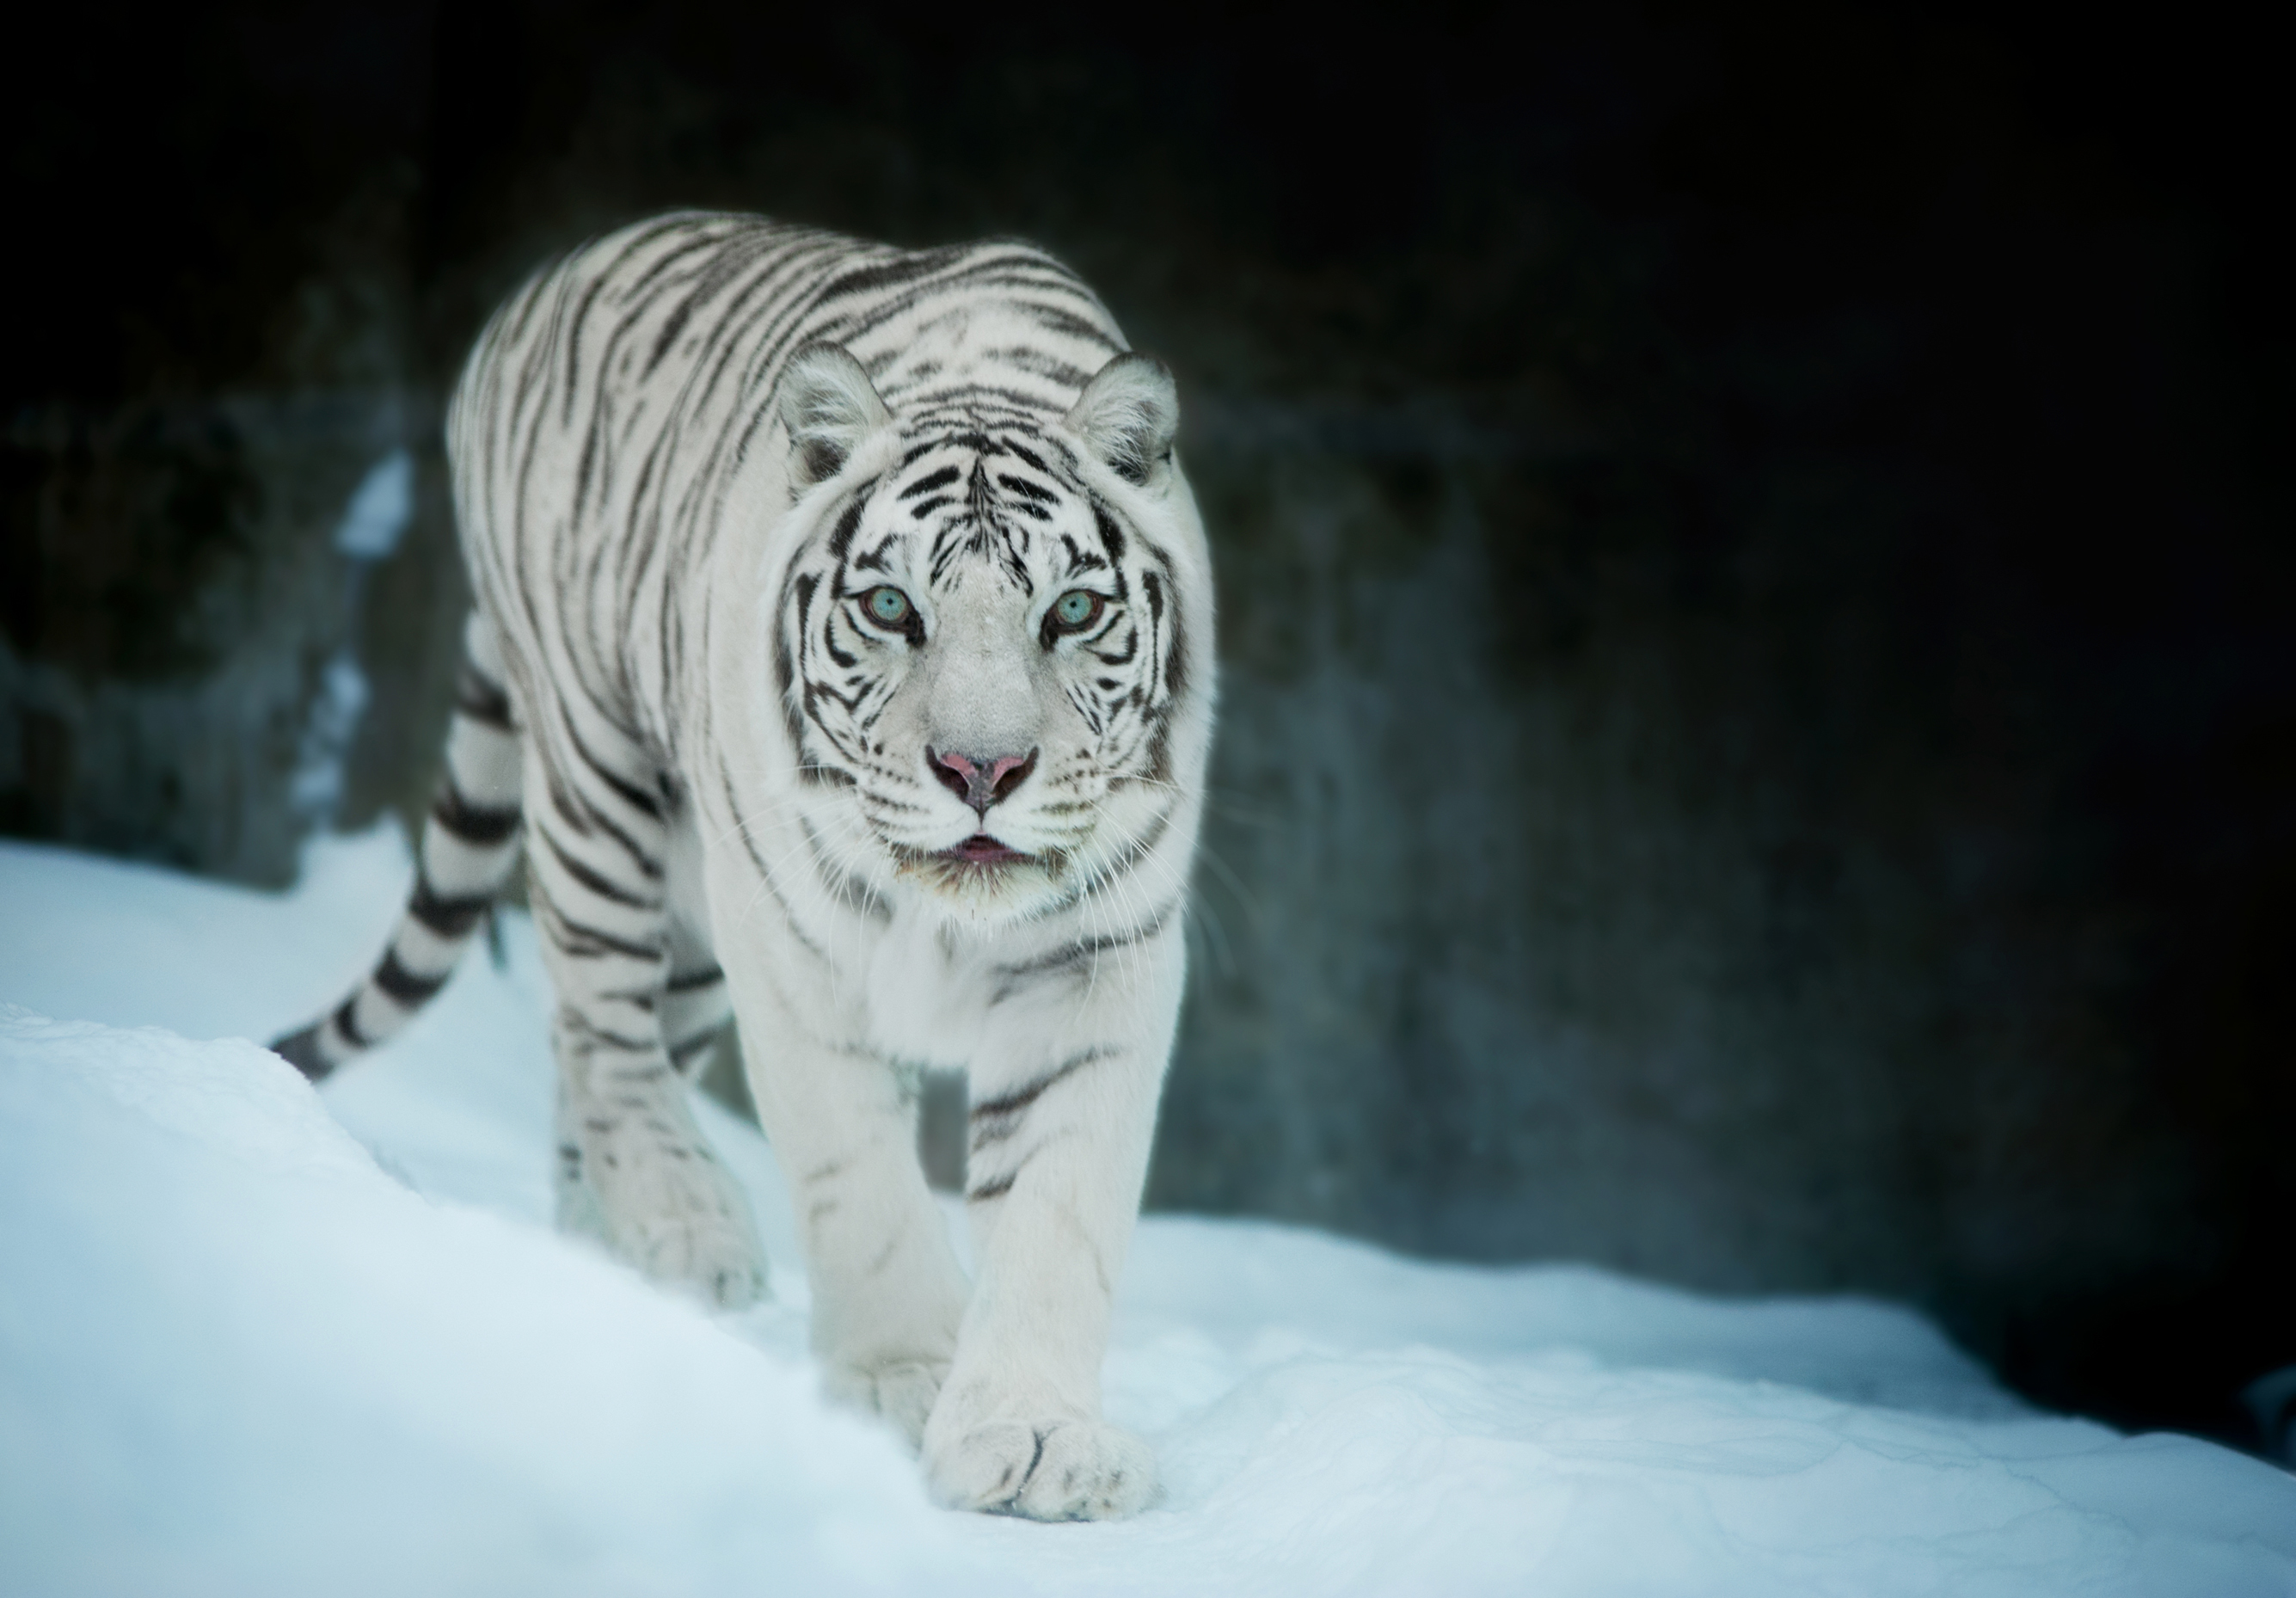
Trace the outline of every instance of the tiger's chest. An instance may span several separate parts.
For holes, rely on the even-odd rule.
[[[860,927],[849,924],[827,938],[832,970],[809,971],[800,993],[824,1006],[824,1033],[843,1033],[858,1020],[865,1045],[884,1057],[939,1069],[964,1069],[972,1061],[982,1039],[996,988],[996,952],[994,946],[966,945],[949,937],[920,905],[898,906],[886,923]],[[697,815],[687,807],[672,818],[666,883],[677,969],[701,968],[717,959],[709,929],[710,897]],[[771,894],[737,885],[733,901],[747,907],[743,914],[773,914],[779,906]],[[798,947],[821,947],[801,929],[793,929]]]
[[[867,1043],[886,1057],[942,1069],[967,1069],[976,1056],[988,1024],[991,987],[988,957],[952,940],[919,906],[903,906],[878,934],[862,971]]]

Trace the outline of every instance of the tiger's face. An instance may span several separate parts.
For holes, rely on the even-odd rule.
[[[883,417],[857,446],[805,456],[814,526],[781,594],[775,653],[783,708],[805,785],[840,811],[826,874],[913,886],[950,916],[993,920],[1044,912],[1074,901],[1151,849],[1173,816],[1172,731],[1190,690],[1184,575],[1165,506],[1172,486],[1170,378],[1145,357],[1119,356],[1059,427],[1020,413]],[[846,389],[867,381],[839,349],[816,358]],[[789,430],[802,453],[807,416],[800,412]]]

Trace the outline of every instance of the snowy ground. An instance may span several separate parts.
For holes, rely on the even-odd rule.
[[[11,1594],[975,1593],[2296,1594],[2296,1478],[2208,1444],[2032,1414],[1910,1312],[1857,1299],[1714,1301],[1576,1267],[1480,1270],[1415,1263],[1298,1229],[1169,1217],[1145,1221],[1122,1286],[1108,1408],[1159,1447],[1164,1503],[1128,1524],[1048,1527],[932,1511],[890,1436],[820,1403],[804,1350],[805,1287],[774,1161],[757,1135],[707,1106],[711,1133],[750,1184],[775,1261],[774,1304],[715,1322],[547,1229],[545,990],[525,923],[511,922],[504,971],[479,955],[404,1037],[315,1094],[283,1062],[245,1042],[307,1019],[372,956],[406,882],[405,848],[390,832],[318,847],[297,893],[275,898],[50,850],[0,844],[0,1591]]]

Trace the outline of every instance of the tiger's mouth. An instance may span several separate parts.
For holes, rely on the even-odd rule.
[[[999,865],[1031,862],[1036,857],[1010,848],[999,840],[985,832],[977,832],[950,848],[939,852],[937,858],[956,864],[972,865]]]
[[[1055,892],[1067,866],[1066,852],[1054,848],[1035,853],[1017,849],[988,832],[977,832],[951,846],[933,851],[894,846],[898,874],[949,909],[970,916],[996,918],[1024,914]]]

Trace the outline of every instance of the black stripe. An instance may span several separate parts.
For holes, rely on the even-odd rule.
[[[838,614],[835,611],[825,611],[821,636],[824,650],[833,663],[841,670],[849,670],[857,664],[857,658],[843,650],[837,642],[834,633]],[[858,601],[859,595],[843,592],[841,578],[836,584],[841,597]]]
[[[585,431],[583,447],[578,465],[571,516],[578,523],[587,504],[589,488],[594,472],[604,413],[602,407],[593,413],[589,427]]]
[[[714,966],[702,971],[674,974],[666,984],[667,992],[680,993],[696,990],[723,982],[725,977],[721,968]]]
[[[450,897],[439,895],[425,876],[419,875],[407,906],[407,914],[442,939],[457,940],[467,938],[494,899],[491,893]]]
[[[687,236],[674,248],[664,252],[630,283],[625,297],[635,297],[644,292],[654,280],[693,254],[715,247],[725,237],[718,225],[737,219],[718,213],[689,210],[671,213],[644,228],[603,270],[603,275],[611,277],[652,242],[684,230]]]
[[[1091,651],[1095,658],[1107,666],[1116,667],[1128,664],[1136,657],[1140,630],[1136,626],[1128,629],[1127,641],[1122,652],[1113,654],[1099,650]]]
[[[1124,535],[1103,503],[1095,498],[1093,504],[1095,526],[1111,563],[1121,561],[1127,546]]]
[[[872,265],[850,270],[824,287],[814,299],[816,310],[838,299],[908,283],[931,274],[961,258],[967,246],[952,246],[931,250],[910,252]]]
[[[291,1064],[308,1079],[316,1083],[324,1078],[332,1068],[321,1053],[318,1038],[322,1024],[315,1024],[276,1040],[271,1046],[273,1051]]]
[[[903,315],[925,296],[947,293],[964,284],[983,282],[983,275],[1017,264],[1044,264],[1043,258],[1013,255],[993,256],[969,264],[932,283],[915,283],[963,257],[972,246],[953,246],[847,273],[823,291],[815,302],[816,311],[833,300],[863,291],[910,284],[906,291],[879,301],[865,311],[832,317],[822,335],[848,344]],[[985,281],[1054,289],[1061,285],[1019,276]]]
[[[897,498],[906,500],[955,482],[961,474],[957,467],[952,464],[938,469],[902,489]]]
[[[476,805],[460,791],[450,774],[441,783],[431,807],[430,818],[459,840],[475,847],[491,847],[502,844],[514,835],[520,826],[522,814],[519,806],[490,807]]]
[[[971,1115],[974,1120],[998,1119],[1015,1116],[1033,1104],[1045,1092],[1085,1066],[1114,1055],[1116,1050],[1096,1046],[1078,1053],[1051,1071],[1015,1089],[972,1107]]]
[[[659,1039],[620,1034],[595,1026],[570,1012],[561,1011],[558,1022],[564,1032],[577,1036],[582,1045],[643,1056],[652,1056],[660,1048]],[[617,1070],[614,1079],[617,1083],[641,1083],[656,1079],[668,1072],[668,1067],[659,1063],[633,1071]],[[640,1104],[625,1098],[618,1102],[616,1108],[636,1110]]]
[[[765,294],[753,307],[750,303],[752,293],[779,285],[783,279],[799,275],[805,263],[806,251],[795,247],[781,251],[750,284],[731,298],[700,347],[708,357],[698,389],[690,382],[682,400],[686,414],[705,414],[721,381],[738,358],[753,352],[753,332],[762,322],[770,340],[777,315],[786,316],[791,309],[776,294]],[[779,416],[777,408],[770,404],[749,407],[750,421],[738,438],[729,440],[721,431],[716,448],[737,460],[746,457],[750,440],[760,426]]]
[[[1041,412],[1046,404],[1043,397],[1018,389],[970,379],[919,397],[915,403],[920,409],[943,405],[963,405],[971,414],[980,414],[985,409],[981,403],[985,397],[1004,400],[1013,410],[1012,421],[1002,425],[1014,425],[1030,414],[1032,407]],[[1013,452],[1001,445],[985,452],[1000,455]]]
[[[762,250],[771,246],[736,237],[717,242],[717,250],[689,281],[689,290],[664,319],[641,374],[641,381],[653,373],[697,311],[703,307]]]
[[[865,493],[849,504],[833,529],[828,546],[831,558],[840,561],[845,559],[859,524],[865,500]]]
[[[553,807],[577,835],[587,837],[601,830],[616,841],[644,876],[659,881],[663,873],[660,862],[644,848],[634,837],[603,810],[553,781],[550,795]],[[652,797],[619,778],[602,765],[579,738],[571,723],[571,705],[562,705],[561,723],[578,757],[606,786],[651,819],[660,820],[660,807]]]
[[[515,731],[507,690],[488,679],[474,665],[465,661],[458,672],[455,688],[455,709],[458,714],[504,732]]]
[[[649,964],[660,961],[660,948],[636,943],[571,919],[554,902],[538,880],[532,883],[529,895],[536,907],[541,911],[545,932],[562,953],[574,958],[601,958],[617,955]]]
[[[544,837],[552,855],[576,882],[592,893],[612,903],[641,910],[652,911],[660,908],[660,900],[641,897],[574,856],[554,837],[545,831]]]
[[[363,1050],[371,1046],[371,1043],[357,1026],[355,1017],[355,1009],[357,995],[355,991],[350,997],[345,999],[332,1017],[333,1022],[345,1038],[355,1049]]]
[[[670,1048],[668,1053],[674,1063],[683,1067],[691,1057],[716,1044],[722,1031],[722,1025],[708,1028],[701,1034]]]
[[[1186,660],[1185,629],[1177,600],[1168,615],[1168,640],[1162,666],[1167,702],[1176,700],[1185,693],[1189,678]],[[1163,774],[1160,759],[1160,777]],[[1144,573],[1144,585],[1148,579]]]
[[[1056,307],[1037,305],[1025,301],[1015,301],[1013,307],[1046,331],[1083,341],[1096,344],[1113,354],[1121,352],[1122,347],[1109,336],[1105,331],[1074,313]]]
[[[433,977],[419,976],[405,968],[394,948],[388,951],[372,976],[377,987],[408,1009],[419,1008],[438,993],[451,975],[451,971]]]
[[[972,1190],[968,1194],[968,1201],[985,1201],[1002,1197],[1014,1185],[1018,1173],[1013,1173],[992,1180]]]
[[[1007,347],[986,352],[987,357],[1068,388],[1081,389],[1088,383],[1093,374],[1046,352],[1023,347]]]
[[[799,662],[791,644],[791,630],[789,625],[789,600],[785,597],[775,618],[776,635],[775,664],[781,704],[792,753],[798,758],[801,775],[808,770],[804,757],[803,726],[797,688]],[[796,622],[794,635],[800,641],[806,636],[812,602],[819,579],[816,575],[799,573],[790,578],[795,602]]]
[[[928,295],[948,294],[962,288],[1010,288],[1068,299],[1104,315],[1104,309],[1090,291],[1057,263],[1024,248],[1024,252],[988,257],[972,262],[931,283],[921,284],[878,303],[866,312],[835,317],[826,335],[849,344],[904,315]]]
[[[574,731],[570,721],[567,727],[570,742],[584,762],[606,787],[632,808],[654,820],[660,819],[660,807],[654,796],[620,776],[603,763],[587,747]],[[632,852],[643,863],[647,857],[632,843]],[[591,807],[593,815],[596,816],[595,807]]]
[[[1179,907],[1177,900],[1158,912],[1150,921],[1126,932],[1078,940],[1051,954],[1020,964],[996,967],[1002,984],[992,998],[992,1004],[1010,996],[1014,980],[1075,967],[1097,955],[1141,943],[1159,933]]]
[[[593,279],[570,317],[565,341],[566,381],[564,397],[562,406],[562,426],[570,422],[573,417],[580,372],[580,344],[583,332],[597,297],[607,289],[611,275],[610,270]],[[587,462],[586,450],[585,474],[586,478]]]
[[[1052,1428],[1031,1429],[1034,1445],[1031,1459],[1009,1502],[1016,1503],[1035,1474],[1042,1461],[1046,1438]]]

